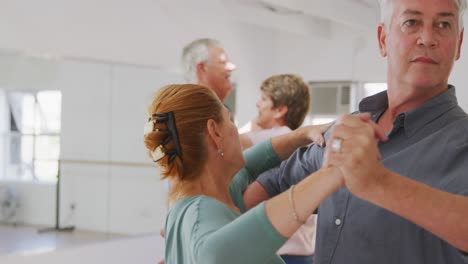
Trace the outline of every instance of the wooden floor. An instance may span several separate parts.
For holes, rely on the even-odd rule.
[[[32,254],[52,251],[63,248],[80,246],[92,243],[98,243],[103,241],[116,240],[128,237],[129,236],[93,232],[76,230],[72,232],[59,232],[55,231],[47,232],[37,232],[42,228],[31,226],[0,225],[0,255],[25,254]]]

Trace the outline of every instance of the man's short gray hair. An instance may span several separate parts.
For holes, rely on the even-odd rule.
[[[198,79],[196,71],[196,66],[200,63],[208,60],[211,49],[217,47],[222,48],[221,43],[214,39],[204,38],[202,39],[198,39],[190,43],[184,47],[182,55],[181,62],[184,74],[185,80],[189,83],[198,84]]]
[[[393,4],[394,0],[379,0],[380,4],[380,22],[385,24],[387,29],[388,29],[393,11]],[[464,28],[463,23],[463,16],[465,11],[467,7],[467,0],[453,0],[456,5],[458,8],[458,29],[459,33]]]

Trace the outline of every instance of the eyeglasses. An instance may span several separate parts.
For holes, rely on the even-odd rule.
[[[203,63],[218,65],[222,65],[224,69],[229,71],[233,71],[237,68],[235,64],[229,61],[224,61],[226,62],[220,61],[206,61]]]

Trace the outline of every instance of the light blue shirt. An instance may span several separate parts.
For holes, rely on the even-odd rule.
[[[286,240],[272,226],[266,215],[263,203],[241,215],[216,199],[202,195],[183,198],[175,203],[168,215],[165,228],[166,240],[165,260],[167,264],[213,264],[218,263],[229,264],[284,263],[275,253]],[[234,202],[241,212],[245,212],[245,207],[242,196],[243,190],[262,172],[280,164],[280,160],[273,151],[270,140],[253,147],[245,152],[246,166],[238,172],[231,183],[230,192]]]

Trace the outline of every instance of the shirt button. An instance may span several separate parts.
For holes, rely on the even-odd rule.
[[[335,225],[339,226],[341,223],[341,219],[337,218],[335,221]]]

